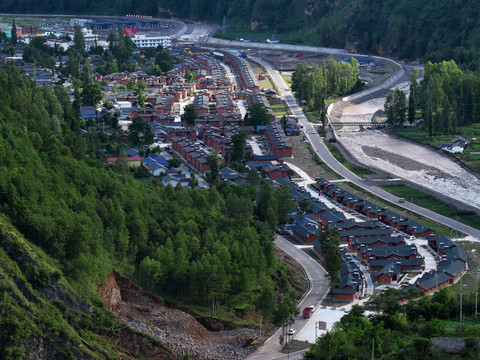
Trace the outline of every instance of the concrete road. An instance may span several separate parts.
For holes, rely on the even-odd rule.
[[[329,281],[324,270],[318,262],[281,236],[277,235],[274,244],[286,252],[302,265],[304,271],[309,282],[309,289],[302,299],[298,303],[300,310],[300,315],[296,318],[295,323],[291,326],[297,333],[309,320],[302,317],[302,310],[309,305],[314,305],[317,307],[322,299],[329,291]],[[247,359],[252,360],[275,359],[287,359],[287,355],[280,353],[281,348],[279,342],[279,338],[281,334],[281,329],[279,329],[268,339],[266,343],[262,346],[254,353],[250,355]],[[297,353],[300,359],[303,352]]]
[[[334,171],[354,184],[379,197],[390,202],[394,203],[408,211],[412,211],[418,214],[444,225],[464,233],[480,239],[480,231],[461,223],[409,202],[405,202],[399,203],[400,198],[384,190],[373,185],[362,179],[343,166],[339,161],[335,159],[326,146],[322,139],[315,130],[311,122],[309,122],[302,109],[278,72],[271,63],[260,58],[256,57],[252,57],[253,60],[258,62],[265,66],[269,74],[279,89],[285,101],[290,108],[292,112],[303,126],[305,136],[309,140],[316,152],[325,163]],[[388,86],[393,86],[392,82],[388,81]],[[361,98],[357,95],[357,99]],[[395,79],[398,76],[394,75]],[[370,88],[369,92],[373,91]]]

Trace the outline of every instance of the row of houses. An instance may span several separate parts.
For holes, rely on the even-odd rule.
[[[422,277],[416,281],[415,285],[419,290],[421,295],[425,295],[433,292],[440,288],[456,282],[467,268],[467,257],[466,252],[447,237],[443,235],[432,236],[427,239],[429,247],[433,249],[437,253],[440,258],[436,271],[432,271],[423,275]]]
[[[210,168],[207,158],[209,154],[209,151],[203,144],[199,144],[196,140],[193,140],[186,136],[176,136],[171,139],[172,147],[177,152],[193,167],[203,174],[207,172]]]
[[[400,216],[382,209],[371,210],[372,220],[360,222],[346,219],[343,212],[330,208],[323,203],[316,200],[302,188],[290,181],[281,179],[278,183],[284,186],[289,186],[292,200],[298,203],[304,200],[312,201],[308,214],[312,222],[296,222],[291,228],[293,236],[303,243],[313,245],[315,251],[319,256],[323,257],[319,240],[319,232],[327,226],[338,230],[341,240],[347,243],[349,251],[357,256],[361,261],[365,263],[370,273],[377,283],[381,284],[398,282],[406,273],[419,272],[423,269],[424,260],[415,245],[409,245],[404,237],[397,230],[407,230],[417,235],[423,234],[427,237],[429,246],[436,251],[440,258],[437,271],[424,273],[413,285],[422,294],[427,294],[455,281],[465,269],[467,260],[465,251],[454,244],[451,240],[444,236],[435,236],[421,225],[406,219],[396,219]],[[361,275],[354,262],[349,259],[345,251],[344,258],[345,262],[342,268],[340,284],[333,292],[335,300],[351,301],[358,297],[362,287]],[[340,204],[361,212],[361,206],[372,207],[369,203],[359,205],[362,200],[349,194],[338,188],[333,188],[322,179],[318,179],[317,188],[325,187],[332,198],[342,200]],[[394,226],[386,227],[384,223]]]
[[[412,220],[403,217],[387,209],[381,208],[369,202],[359,198],[343,190],[323,179],[318,179],[316,184],[317,188],[330,196],[345,207],[364,214],[371,218],[376,219],[389,225],[390,229],[375,228],[359,230],[343,229],[339,230],[342,241],[347,241],[350,249],[357,252],[357,256],[368,262],[370,272],[377,275],[377,283],[390,283],[396,281],[400,278],[403,271],[420,271],[423,261],[413,246],[409,249],[403,237],[398,235],[393,237],[387,233],[397,229],[417,237],[427,237],[429,247],[436,251],[440,258],[437,271],[427,272],[412,285],[417,288],[422,295],[430,293],[457,280],[465,269],[467,265],[466,252],[445,236],[435,236],[432,230]],[[337,222],[341,227],[342,222]]]
[[[256,91],[260,90],[259,84],[251,68],[246,61],[240,58],[235,55],[223,50],[217,50],[216,53],[223,55],[223,62],[231,66],[236,72],[238,76],[242,90],[248,89],[249,90]]]
[[[364,285],[364,281],[363,274],[358,266],[354,260],[344,251],[342,253],[342,257],[344,261],[341,268],[340,273],[340,281],[338,286],[332,290],[335,299],[341,301],[353,301],[356,297],[358,298],[362,292]]]
[[[280,122],[276,121],[266,126],[265,131],[265,135],[267,142],[272,154],[277,155],[281,157],[292,157],[292,145],[288,142]]]
[[[363,214],[373,219],[377,219],[382,222],[389,225],[391,228],[400,230],[416,237],[426,237],[433,236],[434,234],[433,230],[417,222],[404,217],[390,210],[383,208],[356,196],[344,190],[322,178],[318,178],[314,186],[320,191],[324,193],[346,208]]]

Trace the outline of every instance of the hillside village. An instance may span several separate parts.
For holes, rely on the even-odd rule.
[[[126,159],[105,152],[105,163],[107,167],[121,160],[126,160],[129,167],[142,167],[165,185],[202,188],[209,186],[203,179],[210,169],[209,156],[214,153],[222,165],[218,174],[218,181],[236,185],[248,184],[248,174],[228,167],[233,150],[232,136],[242,131],[249,135],[244,150],[251,158],[245,162],[245,168],[270,181],[273,186],[289,186],[292,201],[298,206],[304,199],[312,203],[305,215],[297,206],[290,224],[285,227],[299,243],[312,245],[315,253],[324,258],[318,235],[327,227],[338,230],[342,244],[343,263],[339,286],[333,290],[334,300],[351,301],[373,294],[375,287],[395,286],[403,289],[405,296],[398,301],[406,300],[412,288],[423,296],[456,281],[466,269],[466,253],[445,236],[435,236],[433,231],[418,223],[352,195],[324,179],[317,179],[311,188],[301,187],[289,178],[293,171],[283,161],[292,156],[292,147],[287,136],[300,134],[300,128],[293,117],[282,121],[271,108],[270,100],[277,97],[276,91],[260,88],[258,79],[241,52],[218,50],[173,45],[171,36],[151,36],[137,33],[138,20],[131,24],[104,21],[92,22],[80,19],[72,19],[69,30],[75,25],[88,26],[83,28],[87,48],[98,45],[108,48],[108,42],[101,40],[97,32],[106,34],[120,24],[126,26],[125,33],[131,36],[141,54],[142,48],[163,45],[176,60],[173,69],[160,76],[149,74],[147,69],[102,75],[95,71],[102,63],[101,57],[94,55],[89,56],[94,81],[101,84],[103,98],[110,106],[109,111],[117,115],[119,127],[126,132],[133,118],[139,118],[149,125],[154,136],[155,153],[147,147],[120,147],[126,153]],[[59,79],[55,72],[48,69],[34,69],[33,64],[22,62],[20,50],[12,57],[4,56],[2,61],[16,63],[41,86],[58,84]],[[85,136],[98,129],[105,114],[105,103],[97,107],[87,106],[81,107],[81,117],[92,129],[81,129]],[[247,109],[253,104],[260,104],[269,114],[269,124],[253,126],[244,124]],[[126,87],[140,82],[145,83],[145,100],[140,107],[138,94]],[[191,124],[184,123],[181,117],[188,104],[193,105],[197,115]],[[73,43],[65,39],[48,39],[47,45],[67,48]],[[28,43],[32,38],[32,29],[18,28],[19,38]],[[168,161],[175,157],[181,158],[184,164],[173,168]],[[73,86],[68,80],[63,83],[73,99]],[[193,172],[201,179],[197,185],[191,182]],[[172,24],[156,24],[157,28],[172,28]],[[147,20],[139,19],[146,28],[153,25]],[[6,24],[1,30],[8,33]]]

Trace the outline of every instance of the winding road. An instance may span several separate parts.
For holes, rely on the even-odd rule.
[[[313,125],[307,118],[285,82],[273,65],[269,62],[257,57],[251,57],[251,59],[263,65],[266,69],[280,91],[283,98],[291,110],[293,115],[296,116],[299,122],[303,127],[305,136],[309,140],[313,147],[324,163],[341,176],[358,186],[382,199],[386,200],[399,206],[456,230],[480,239],[480,231],[471,227],[409,202],[399,202],[400,198],[370,183],[359,177],[346,168],[330,153],[323,140],[318,134]],[[387,88],[389,88],[404,75],[404,71],[401,70],[386,82],[377,87],[355,95],[355,100],[358,101],[364,96],[369,96],[376,91],[382,91]]]
[[[297,305],[302,309],[312,304],[318,306],[323,297],[329,292],[329,281],[324,270],[319,263],[306,253],[291,243],[281,236],[277,235],[275,240],[275,244],[302,265],[305,274],[309,283],[309,289]],[[287,355],[280,353],[280,349],[279,338],[281,334],[281,329],[278,329],[258,350],[247,358],[251,360],[276,359],[287,359]],[[301,313],[296,319],[294,324],[291,326],[296,332],[304,326],[309,319],[303,319]],[[294,359],[293,355],[290,355],[290,359]],[[297,353],[301,355],[304,351]]]

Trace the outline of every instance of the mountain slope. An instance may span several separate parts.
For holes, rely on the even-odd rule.
[[[174,359],[174,355],[168,348],[158,342],[141,335],[118,323],[112,315],[100,302],[90,304],[81,299],[56,267],[51,265],[52,261],[41,250],[29,244],[2,215],[0,224],[0,358],[5,359],[25,358],[34,359],[67,359],[71,358],[92,359],[105,359],[121,355],[123,359],[153,358],[147,354],[154,355],[158,359]],[[143,348],[150,348],[150,352],[143,350],[132,348],[132,343],[144,344]]]
[[[405,0],[327,0],[323,1],[301,0],[254,0],[235,2],[224,0],[211,1],[207,0],[146,0],[141,2],[130,0],[116,0],[114,6],[108,0],[66,0],[59,4],[43,0],[7,0],[0,3],[0,12],[35,13],[108,14],[112,15],[143,14],[209,21],[220,23],[225,15],[228,25],[246,30],[264,31],[270,34],[284,35],[289,41],[314,45],[345,48],[351,51],[385,55],[401,58],[437,61],[453,59],[459,64],[473,68],[477,68],[480,43],[480,2],[473,0],[427,0],[423,1]]]

